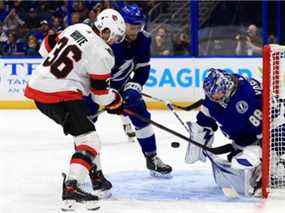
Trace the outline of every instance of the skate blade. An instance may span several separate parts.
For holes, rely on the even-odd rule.
[[[91,194],[96,196],[100,199],[107,199],[111,197],[112,195],[111,190],[103,190],[105,191],[99,190],[95,190],[91,192]]]
[[[156,171],[150,170],[149,171],[149,172],[152,177],[164,179],[168,179],[172,178],[172,177],[171,173],[160,173]]]
[[[74,212],[78,210],[84,210],[95,211],[100,209],[99,202],[97,201],[91,201],[77,202],[74,200],[64,200],[61,209],[62,212]]]

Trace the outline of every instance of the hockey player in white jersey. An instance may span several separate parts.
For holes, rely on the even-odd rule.
[[[90,209],[94,209],[99,208],[97,203],[98,197],[84,191],[81,186],[88,174],[92,180],[92,171],[96,169],[95,158],[100,152],[101,143],[95,129],[94,125],[88,118],[88,110],[82,98],[91,93],[94,101],[99,104],[104,106],[108,111],[121,111],[122,99],[120,95],[114,90],[109,90],[109,79],[111,76],[111,70],[114,65],[114,59],[112,51],[109,45],[120,42],[124,39],[125,33],[125,25],[124,20],[118,12],[112,9],[106,9],[99,14],[94,24],[93,28],[84,24],[78,24],[67,27],[64,31],[59,34],[56,40],[55,46],[48,51],[41,47],[41,54],[46,56],[43,61],[38,67],[33,78],[29,81],[25,91],[25,96],[33,100],[40,111],[63,127],[63,133],[72,135],[74,141],[75,151],[71,158],[69,174],[64,176],[62,199],[69,205],[63,206],[64,210],[72,210],[77,204],[88,203]],[[48,47],[48,41],[44,41],[43,46]]]

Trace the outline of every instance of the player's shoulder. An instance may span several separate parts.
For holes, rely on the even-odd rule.
[[[150,43],[151,39],[151,37],[150,33],[144,30],[142,30],[142,31],[138,33],[138,38],[136,39],[140,42],[146,43]]]
[[[239,86],[242,91],[244,91],[245,94],[252,95],[261,95],[262,91],[260,82],[255,79],[251,77],[246,77],[240,76],[239,79]]]

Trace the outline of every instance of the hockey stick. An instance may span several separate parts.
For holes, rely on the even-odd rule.
[[[190,111],[199,107],[202,105],[203,99],[200,99],[192,104],[188,106],[181,106],[171,103],[168,101],[160,99],[161,98],[154,97],[148,94],[144,93],[141,94],[144,96],[150,98],[154,100],[155,100],[166,103],[170,103],[173,107],[187,111]]]
[[[203,152],[206,157],[208,157],[208,158],[215,168],[219,170],[220,174],[221,174],[228,184],[228,187],[221,187],[223,192],[225,196],[231,199],[235,199],[239,197],[239,195],[238,193],[232,185],[230,181],[224,174],[222,170],[218,164],[216,162],[210,155],[209,153],[205,152]],[[189,133],[190,137],[191,137],[190,129],[189,129],[177,113],[176,114],[174,110],[173,112],[173,108],[171,108],[171,103],[168,108],[174,113],[176,117],[183,126],[188,133]]]
[[[174,106],[175,108],[174,104],[169,101],[157,98],[144,93],[142,93],[143,96],[151,98],[155,100],[157,100],[164,103],[167,107],[175,116],[178,120],[183,126],[186,130],[188,132],[189,132],[189,128],[186,125],[182,120],[178,114],[174,111]],[[192,106],[191,104],[190,106]]]
[[[190,138],[183,135],[179,133],[160,124],[152,120],[142,116],[128,109],[124,109],[123,111],[128,114],[135,117],[140,120],[147,123],[151,124],[159,128],[172,134],[193,144],[199,147],[216,155],[223,154],[229,152],[230,152],[234,149],[233,148],[232,144],[228,144],[218,147],[212,147],[214,148],[208,147],[192,140]]]
[[[232,185],[230,181],[224,174],[222,170],[211,156],[206,152],[204,152],[205,156],[208,157],[210,161],[216,169],[218,169],[220,173],[226,181],[228,183],[229,187],[221,187],[223,192],[225,196],[231,199],[234,199],[239,197],[239,195],[238,193]],[[173,112],[176,117],[183,126],[188,133],[189,133],[190,137],[191,137],[190,129],[189,129],[180,117],[174,110],[171,104],[172,103],[166,103],[165,101],[165,103],[169,109]]]

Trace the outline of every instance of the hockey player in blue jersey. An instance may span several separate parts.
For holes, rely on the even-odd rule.
[[[207,146],[211,146],[214,139],[214,132],[219,128],[226,137],[231,140],[235,150],[228,154],[227,161],[222,160],[204,151],[200,148],[190,143],[188,145],[185,159],[187,163],[193,163],[197,161],[205,161],[207,156],[211,160],[216,183],[223,188],[230,187],[234,187],[237,192],[248,195],[254,193],[257,188],[261,177],[260,168],[261,162],[262,114],[261,108],[262,106],[262,90],[259,82],[252,78],[245,78],[237,74],[230,74],[223,70],[210,68],[203,83],[203,89],[206,96],[200,111],[197,115],[197,121],[193,123],[189,121],[190,135],[191,139]]]
[[[126,23],[127,30],[125,40],[119,45],[112,45],[113,53],[115,57],[115,65],[112,70],[111,87],[116,90],[122,95],[124,102],[124,107],[129,109],[145,117],[150,118],[150,114],[147,109],[144,100],[142,99],[141,92],[145,83],[149,77],[150,67],[150,49],[151,39],[149,34],[143,30],[145,18],[140,8],[136,5],[126,5],[120,11]],[[149,124],[141,121],[130,115],[129,117],[135,129],[136,136],[146,160],[146,166],[153,176],[169,176],[172,170],[170,166],[164,163],[157,155],[156,141],[152,126]],[[111,188],[111,183],[105,179],[100,168],[100,159],[97,160],[100,174],[97,183],[101,184],[100,181],[102,176],[102,188]],[[89,99],[87,102],[93,114],[97,111],[98,107]],[[96,184],[96,180],[93,185]]]

